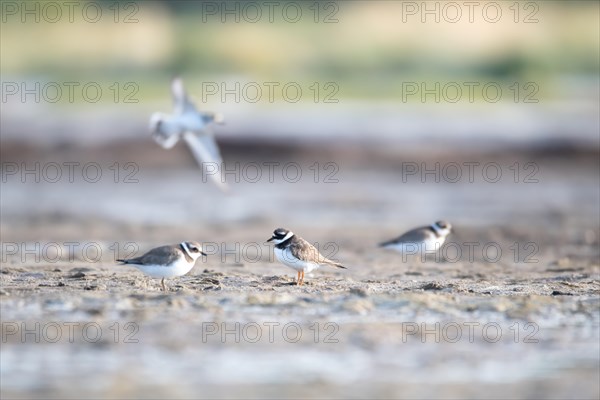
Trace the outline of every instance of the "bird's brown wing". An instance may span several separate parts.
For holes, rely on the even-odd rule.
[[[338,263],[328,259],[319,253],[319,251],[311,244],[305,240],[296,236],[295,236],[290,245],[290,250],[293,256],[301,260],[314,263],[333,266],[338,268],[342,268],[346,269],[347,268]]]

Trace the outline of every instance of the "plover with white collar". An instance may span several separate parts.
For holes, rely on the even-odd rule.
[[[149,251],[140,257],[129,259],[119,259],[115,260],[125,264],[134,266],[144,273],[154,278],[162,278],[161,283],[163,291],[167,290],[163,279],[185,275],[193,268],[197,259],[202,255],[206,256],[200,244],[194,241],[190,241],[174,245],[168,245],[155,248]]]
[[[278,260],[287,266],[297,271],[297,285],[300,286],[304,283],[304,277],[305,273],[309,273],[323,265],[346,269],[347,268],[338,263],[328,259],[319,253],[319,251],[311,244],[302,238],[287,229],[279,228],[273,232],[273,236],[266,241],[275,243],[274,252]]]
[[[451,224],[445,221],[437,221],[431,225],[417,228],[411,230],[394,239],[381,243],[380,247],[392,249],[404,254],[434,254],[442,247],[447,237],[451,232],[452,228]]]

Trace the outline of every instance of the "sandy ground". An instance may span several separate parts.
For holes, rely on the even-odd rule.
[[[2,325],[2,398],[159,398],[522,398],[591,399],[600,397],[600,276],[598,172],[588,164],[540,160],[539,184],[527,185],[511,181],[442,183],[401,182],[395,169],[340,168],[339,182],[331,186],[320,181],[239,183],[228,197],[194,180],[197,170],[141,170],[135,185],[116,184],[110,180],[88,185],[84,182],[34,183],[11,178],[2,185],[2,268],[0,273]],[[203,242],[210,252],[188,275],[168,281],[168,292],[133,268],[115,264],[114,258],[139,254],[155,246],[189,239]],[[349,270],[318,269],[301,288],[293,284],[294,272],[277,263],[265,241],[279,225],[288,227],[317,245],[324,253],[346,264]],[[457,228],[441,258],[408,258],[376,248],[378,242],[443,216]],[[470,259],[468,243],[475,247]],[[501,162],[507,169],[514,160]]]

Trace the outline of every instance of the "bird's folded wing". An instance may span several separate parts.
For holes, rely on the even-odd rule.
[[[176,261],[181,255],[181,251],[176,248],[169,246],[161,246],[150,251],[139,258],[139,259],[143,265],[151,265],[170,264]]]
[[[289,246],[293,256],[301,260],[306,261],[315,262],[315,263],[333,266],[346,269],[339,263],[331,260],[325,257],[319,252],[317,248],[307,241],[301,238],[299,238]]]
[[[183,137],[192,152],[193,155],[200,166],[203,174],[207,173],[215,184],[223,191],[227,191],[228,187],[224,180],[223,181],[221,172],[222,168],[222,159],[213,135],[207,131],[207,133],[201,133],[185,132]]]
[[[385,242],[380,244],[380,246],[386,246],[404,243],[419,243],[430,238],[430,237],[434,236],[434,232],[429,231],[427,227],[421,227],[410,231],[398,237]]]

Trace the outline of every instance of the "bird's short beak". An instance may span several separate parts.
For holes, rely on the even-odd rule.
[[[272,237],[268,239],[267,242],[270,242],[274,240],[274,237]]]
[[[200,252],[202,256],[206,256],[208,255],[204,252],[202,251]]]

